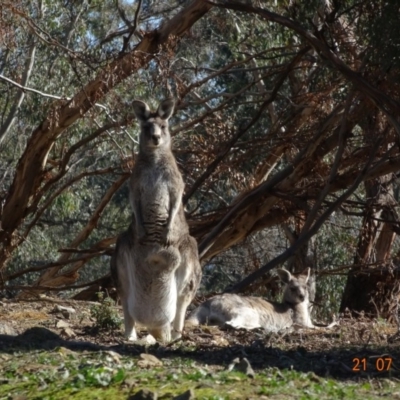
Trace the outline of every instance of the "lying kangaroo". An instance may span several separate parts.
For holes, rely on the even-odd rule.
[[[309,305],[307,285],[310,275],[310,267],[297,276],[293,276],[289,271],[282,269],[277,270],[279,277],[285,284],[283,299],[283,303],[271,302],[258,297],[242,297],[235,294],[224,294],[215,296],[206,301],[193,311],[189,316],[186,322],[187,326],[206,324],[222,326],[227,325],[236,328],[252,329],[261,327],[268,331],[276,331],[290,327],[294,324],[306,327],[314,327],[311,321],[309,310]]]
[[[139,151],[130,182],[130,200],[133,211],[133,220],[128,230],[118,238],[115,252],[111,261],[111,270],[121,301],[124,313],[125,335],[130,340],[137,340],[135,324],[139,323],[147,327],[149,331],[155,338],[164,342],[180,337],[184,322],[185,313],[197,290],[201,279],[201,269],[198,257],[197,242],[189,234],[189,230],[184,213],[182,202],[184,183],[171,149],[171,139],[168,127],[168,120],[173,113],[174,103],[171,99],[160,104],[156,112],[152,112],[145,102],[133,101],[133,110],[140,123],[141,130],[139,144]]]

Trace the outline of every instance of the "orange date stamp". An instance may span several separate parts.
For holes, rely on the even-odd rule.
[[[353,364],[352,371],[355,372],[367,372],[368,370],[373,371],[382,372],[386,371],[390,371],[391,367],[392,367],[393,361],[392,357],[388,356],[381,356],[383,357],[378,357],[373,360],[368,361],[366,357],[356,357],[352,359]]]

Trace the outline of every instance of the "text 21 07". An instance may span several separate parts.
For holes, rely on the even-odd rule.
[[[368,371],[368,368],[373,369],[379,372],[388,371],[391,369],[393,360],[392,357],[387,356],[381,357],[375,359],[375,363],[372,359],[372,364],[367,365],[367,357],[360,358],[362,357],[357,357],[353,358],[352,363],[353,361],[353,366],[352,371],[357,372],[364,372]]]

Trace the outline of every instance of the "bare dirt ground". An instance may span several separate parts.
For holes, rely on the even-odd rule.
[[[111,350],[122,355],[138,355],[144,351],[165,358],[177,356],[194,360],[218,368],[225,368],[237,357],[246,357],[255,371],[268,367],[284,368],[313,373],[317,376],[346,380],[370,379],[375,377],[400,379],[400,337],[397,333],[397,327],[380,320],[373,320],[344,318],[338,321],[339,325],[331,329],[303,330],[282,333],[268,334],[261,330],[248,331],[240,330],[222,330],[212,327],[201,327],[188,330],[180,341],[166,346],[127,343],[124,339],[122,329],[112,332],[102,331],[96,328],[90,310],[97,303],[74,301],[67,301],[47,298],[40,301],[23,301],[1,300],[0,305],[0,353],[9,349],[50,349],[61,347],[84,351]],[[70,307],[75,311],[66,311],[58,306]],[[139,334],[143,338],[148,334],[144,331]]]

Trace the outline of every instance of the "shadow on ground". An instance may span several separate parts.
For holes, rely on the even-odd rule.
[[[312,372],[319,376],[330,377],[341,380],[357,380],[361,378],[379,377],[384,378],[400,377],[400,353],[399,342],[389,343],[370,343],[368,337],[358,345],[345,340],[338,346],[341,333],[336,332],[308,335],[297,333],[267,336],[258,332],[237,331],[233,332],[220,332],[220,337],[224,338],[223,344],[216,344],[215,335],[201,329],[192,332],[181,341],[168,346],[162,346],[158,344],[150,346],[123,343],[106,345],[95,343],[95,338],[91,341],[82,341],[65,339],[56,333],[44,327],[31,327],[19,335],[0,335],[0,353],[6,353],[23,352],[37,350],[52,350],[61,347],[77,352],[89,351],[94,352],[111,350],[125,356],[136,356],[144,352],[152,354],[161,359],[177,357],[185,358],[209,365],[218,365],[226,367],[237,357],[246,357],[256,372],[266,368],[293,369],[302,372]]]

